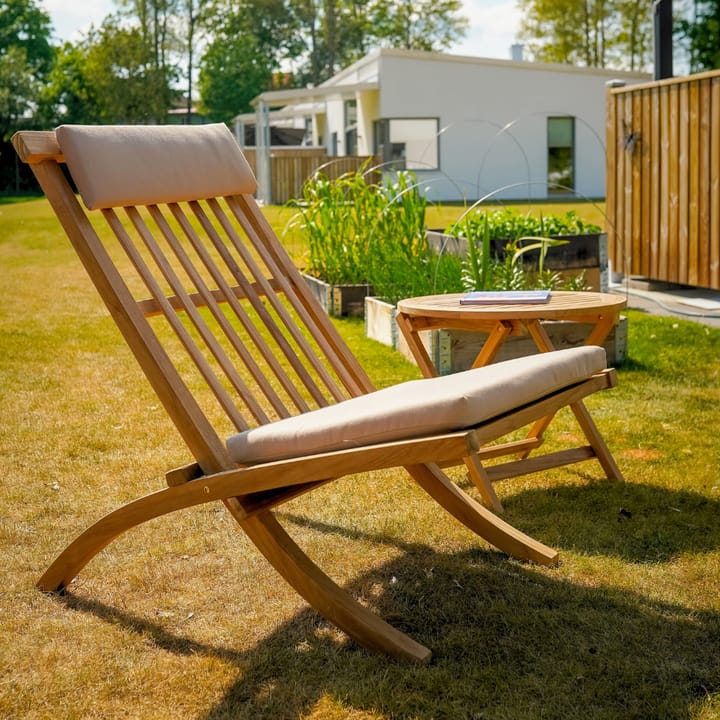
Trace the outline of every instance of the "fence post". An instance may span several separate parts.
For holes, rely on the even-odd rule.
[[[269,109],[268,103],[262,99],[257,103],[256,116],[256,168],[258,184],[257,199],[267,205],[272,204],[270,149],[270,132]]]

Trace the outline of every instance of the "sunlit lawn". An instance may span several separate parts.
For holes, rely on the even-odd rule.
[[[594,463],[498,484],[509,522],[561,551],[560,567],[546,568],[509,560],[451,520],[399,471],[343,479],[284,506],[281,517],[290,531],[329,574],[388,620],[434,650],[432,665],[415,668],[363,651],[340,635],[279,580],[218,504],[155,520],[121,537],[88,566],[63,598],[39,594],[33,584],[66,542],[104,513],[133,498],[164,486],[164,472],[190,459],[146,384],[43,200],[0,206],[0,265],[4,289],[0,315],[0,453],[2,457],[0,554],[5,579],[0,592],[0,718],[55,718],[358,719],[720,718],[720,331],[699,324],[629,312],[629,361],[619,369],[619,388],[593,396],[588,403],[627,478],[625,483],[606,481]],[[361,321],[341,321],[339,327],[380,386],[418,375],[417,370],[389,349],[365,338]],[[554,424],[550,446],[577,439],[577,427],[565,413]],[[289,211],[268,208],[272,221],[281,227]]]

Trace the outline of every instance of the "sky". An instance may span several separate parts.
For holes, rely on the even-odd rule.
[[[463,14],[470,19],[470,25],[464,40],[450,49],[451,53],[506,59],[510,59],[510,47],[514,42],[520,19],[515,0],[464,0]],[[40,4],[50,15],[54,28],[56,41],[77,40],[92,24],[99,25],[103,18],[117,9],[113,0],[41,0]]]

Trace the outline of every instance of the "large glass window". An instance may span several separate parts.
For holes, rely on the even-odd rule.
[[[571,193],[574,189],[574,117],[548,117],[547,122],[548,164],[548,194],[564,194]]]
[[[392,118],[375,121],[375,153],[381,157],[383,163],[391,164],[395,169],[424,170],[438,169],[439,165],[438,136],[438,126],[439,122],[437,118]]]

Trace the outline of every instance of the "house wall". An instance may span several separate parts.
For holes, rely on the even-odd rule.
[[[363,91],[356,94],[358,113],[358,155],[371,155],[374,153],[373,130],[373,123],[380,116],[379,107],[379,91],[375,90]]]
[[[330,85],[341,85],[379,77],[377,103],[358,101],[359,152],[373,152],[372,123],[379,118],[439,117],[439,170],[416,171],[431,200],[474,200],[489,195],[506,199],[547,198],[547,116],[575,116],[575,191],[579,197],[605,197],[605,103],[607,82],[619,77],[629,84],[647,79],[647,75],[554,65],[387,50],[369,56],[331,80]],[[342,102],[328,98],[328,139],[332,131],[338,132],[338,152],[342,155],[344,139]]]

